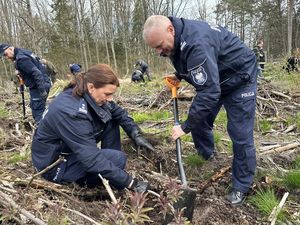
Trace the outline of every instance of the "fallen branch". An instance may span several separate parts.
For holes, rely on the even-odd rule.
[[[288,150],[293,149],[299,146],[300,146],[299,142],[296,142],[280,147],[270,150],[259,153],[259,155],[262,155],[274,153],[278,153],[283,152]]]
[[[275,225],[278,215],[280,212],[280,211],[285,203],[287,198],[289,194],[289,192],[286,192],[283,196],[279,204],[277,205],[279,206],[275,206],[272,211],[269,217],[268,216],[268,221],[272,222],[271,223],[270,225]]]
[[[291,124],[293,125],[290,125],[287,129],[283,131],[283,133],[287,133],[292,131],[298,126],[295,124]]]
[[[289,96],[277,91],[272,90],[271,93],[275,94],[275,95],[283,97],[288,99],[289,100],[293,99]]]
[[[64,207],[61,207],[63,210],[71,212],[78,215],[79,216],[87,220],[92,223],[97,225],[101,225],[102,224],[95,221],[95,220],[89,217],[78,211]],[[40,198],[38,199],[48,205],[55,206],[55,203],[53,203],[44,199]]]
[[[28,190],[31,184],[34,179],[34,178],[38,177],[38,176],[43,174],[49,170],[53,168],[57,165],[64,160],[64,157],[60,155],[58,159],[53,163],[44,169],[37,173],[33,175],[28,183],[28,184],[25,190],[26,191]]]
[[[227,166],[222,168],[216,173],[202,184],[202,188],[201,186],[198,190],[199,195],[200,194],[202,194],[207,187],[211,185],[210,184],[214,182],[225,175],[225,173],[229,171],[231,168],[231,166]]]
[[[41,225],[46,225],[46,223],[28,211],[22,208],[11,198],[6,194],[1,191],[0,192],[0,203],[6,207],[11,207],[15,210],[19,211],[20,213],[21,214],[32,221],[34,224]]]
[[[102,182],[108,193],[113,203],[113,204],[117,204],[118,203],[115,196],[114,195],[114,194],[109,184],[109,181],[107,179],[103,178],[101,174],[99,173],[98,175],[102,181]]]
[[[272,145],[269,145],[260,147],[259,150],[261,152],[262,152],[276,148],[280,147],[282,145],[276,144]]]

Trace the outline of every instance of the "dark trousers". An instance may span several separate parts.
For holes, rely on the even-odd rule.
[[[90,173],[86,171],[81,163],[79,162],[74,154],[69,155],[65,155],[65,161],[61,163],[49,173],[45,174],[44,178],[51,181],[58,183],[66,183],[75,182],[83,186],[94,187],[103,183],[97,173]],[[109,122],[107,126],[101,136],[101,149],[98,150],[102,152],[103,157],[110,161],[117,167],[124,169],[126,165],[127,157],[124,152],[121,151],[121,146],[119,125],[113,122]],[[119,187],[118,183],[115,183],[110,180],[110,184],[116,188],[121,189],[125,187]]]
[[[43,113],[46,107],[46,102],[47,98],[42,98],[38,89],[37,88],[33,88],[29,90],[30,96],[30,107],[32,111],[32,116],[35,121],[37,125],[42,118]],[[48,94],[51,86],[51,84],[50,83],[46,83],[45,86],[47,92]]]
[[[246,193],[253,182],[256,165],[256,158],[253,134],[256,102],[256,83],[251,83],[242,86],[233,92],[225,96],[221,97],[219,102],[215,108],[213,108],[211,112],[205,120],[197,125],[195,129],[191,131],[195,147],[200,155],[207,159],[214,151],[214,139],[212,130],[215,119],[222,105],[224,106],[227,114],[228,123],[227,124],[227,131],[233,143],[233,152],[232,173],[233,189]]]

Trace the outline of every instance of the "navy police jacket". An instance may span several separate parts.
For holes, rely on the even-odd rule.
[[[125,131],[129,135],[138,128],[126,111],[113,102],[110,102],[102,106],[97,105],[87,93],[82,97],[76,97],[72,95],[72,87],[59,94],[53,101],[45,112],[43,117],[34,135],[32,145],[32,160],[35,167],[39,171],[45,168],[57,160],[60,154],[75,154],[76,158],[80,161],[87,172],[92,173],[99,173],[103,175],[107,178],[115,181],[126,187],[131,178],[125,171],[116,166],[102,155],[102,151],[97,147],[97,143],[104,128],[105,124],[111,120],[116,120]]]
[[[30,89],[34,89],[34,88],[38,89],[40,94],[43,94],[46,90],[45,86],[45,82],[50,83],[49,77],[48,76],[44,68],[36,55],[29,51],[24,49],[19,48],[15,48],[14,51],[14,55],[15,65],[16,69],[20,72],[25,83],[26,84],[24,85]]]
[[[173,54],[170,58],[176,70],[176,75],[180,80],[183,79],[194,86],[197,93],[193,101],[189,111],[188,118],[181,126],[184,132],[187,133],[195,126],[195,122],[202,120],[208,115],[210,111],[218,102],[221,97],[226,95],[237,88],[250,82],[254,82],[257,76],[256,57],[252,50],[245,45],[237,36],[220,26],[201,21],[189,20],[181,18],[169,17],[175,29],[175,37],[174,50]]]

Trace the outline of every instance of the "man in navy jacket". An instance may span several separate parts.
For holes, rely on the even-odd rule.
[[[155,49],[158,55],[170,58],[176,70],[175,74],[169,76],[173,79],[183,79],[195,87],[196,94],[190,107],[187,120],[180,125],[174,126],[171,137],[175,140],[185,134],[191,132],[195,146],[199,154],[206,159],[210,159],[214,157],[215,152],[213,135],[212,130],[214,121],[222,105],[226,108],[228,122],[227,129],[233,143],[233,152],[234,156],[232,166],[232,174],[233,188],[231,193],[225,197],[233,204],[237,204],[242,203],[253,181],[256,165],[256,160],[253,133],[256,99],[256,85],[257,73],[256,58],[254,54],[238,37],[221,26],[210,24],[205,22],[172,17],[167,17],[160,15],[153,15],[148,18],[144,26],[143,36],[145,41],[150,47]]]
[[[23,49],[14,47],[8,44],[0,44],[0,56],[3,56],[10,60],[14,61],[16,70],[18,70],[21,77],[24,80],[25,86],[29,88],[30,98],[30,106],[32,111],[32,115],[36,123],[38,124],[41,118],[46,106],[46,102],[51,85],[50,79],[45,70],[40,60],[35,54],[30,51]]]

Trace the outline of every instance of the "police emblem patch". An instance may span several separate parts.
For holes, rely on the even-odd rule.
[[[194,83],[198,84],[199,85],[204,85],[207,80],[207,73],[206,73],[204,68],[201,66],[200,66],[196,68],[191,71],[191,75],[193,79]]]

